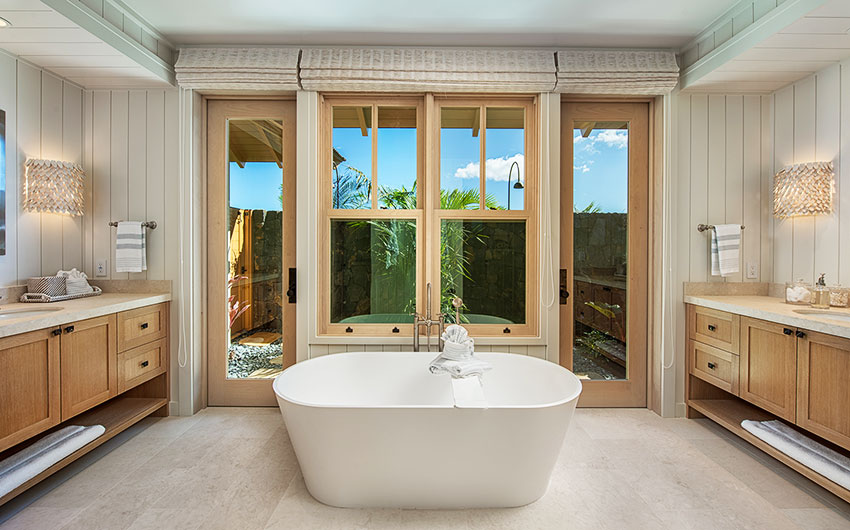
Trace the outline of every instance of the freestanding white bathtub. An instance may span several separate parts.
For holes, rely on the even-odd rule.
[[[273,387],[308,489],[316,499],[331,506],[345,507],[461,508],[521,506],[535,501],[544,494],[581,391],[581,383],[575,375],[554,363],[515,354],[481,353],[476,356],[493,364],[493,369],[485,374],[483,386],[489,409],[454,409],[450,377],[430,374],[427,367],[434,353],[347,353],[321,357],[291,366],[275,379]]]

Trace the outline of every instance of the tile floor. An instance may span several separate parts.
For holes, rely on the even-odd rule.
[[[461,511],[369,510],[338,509],[319,504],[307,492],[278,410],[210,408],[191,418],[148,419],[121,440],[106,445],[85,462],[0,511],[0,530],[21,529],[289,529],[635,529],[850,529],[850,506],[706,420],[663,419],[645,410],[578,409],[546,496],[523,508]]]

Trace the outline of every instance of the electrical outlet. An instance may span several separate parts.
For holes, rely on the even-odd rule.
[[[103,259],[96,261],[95,270],[95,277],[107,277],[107,260]]]
[[[758,264],[753,262],[748,262],[746,266],[746,275],[747,279],[758,279]]]

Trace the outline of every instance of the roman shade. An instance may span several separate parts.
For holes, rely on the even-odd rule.
[[[238,48],[218,47],[216,48],[183,48],[179,50],[179,56],[174,68],[178,84],[185,88],[201,90],[298,90],[298,66],[299,48]]]
[[[679,68],[674,53],[666,51],[614,50],[566,50],[557,52],[558,67],[556,92],[586,94],[647,95],[666,95],[677,85]]]
[[[339,91],[521,92],[550,92],[555,86],[555,67],[554,54],[550,51],[526,50],[509,50],[394,48],[307,48],[302,50],[300,65],[301,86],[306,90]]]

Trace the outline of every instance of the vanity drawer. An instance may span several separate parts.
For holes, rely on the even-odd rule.
[[[118,351],[122,352],[164,337],[167,331],[167,304],[163,303],[155,305],[144,307],[118,313]]]
[[[739,357],[728,352],[690,339],[689,344],[689,356],[688,361],[689,373],[721,389],[738,396],[739,390]]]
[[[119,354],[118,359],[118,392],[121,393],[140,384],[165,371],[165,366],[167,339],[161,339],[156,341]]]
[[[690,305],[689,310],[689,324],[690,338],[737,355],[739,351],[740,333],[740,316],[708,308]]]

